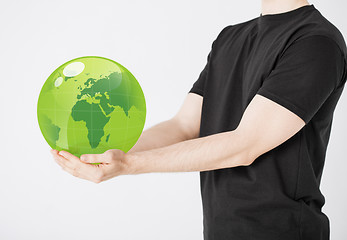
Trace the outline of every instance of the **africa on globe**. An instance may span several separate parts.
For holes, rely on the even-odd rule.
[[[74,59],[63,64],[54,71],[48,78],[42,88],[39,96],[37,108],[37,115],[40,129],[45,139],[52,149],[65,150],[79,157],[83,154],[100,154],[109,149],[119,149],[125,152],[129,151],[137,141],[141,134],[145,123],[146,115],[146,104],[144,95],[140,85],[136,79],[124,66],[110,59],[94,56],[87,56]]]

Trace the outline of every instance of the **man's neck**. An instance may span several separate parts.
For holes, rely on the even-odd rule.
[[[261,11],[262,15],[273,14],[277,14],[287,12],[309,4],[307,0],[262,0],[261,9]]]

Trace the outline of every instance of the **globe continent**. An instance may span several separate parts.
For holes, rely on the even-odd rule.
[[[46,81],[39,96],[37,112],[39,125],[42,133],[48,144],[54,149],[68,151],[78,157],[82,154],[90,153],[95,154],[102,153],[109,149],[120,149],[126,152],[131,149],[141,135],[144,126],[146,115],[146,108],[145,97],[139,84],[133,75],[124,67],[118,63],[106,58],[92,56],[74,59],[62,65],[53,72]]]

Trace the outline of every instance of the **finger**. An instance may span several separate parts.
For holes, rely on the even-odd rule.
[[[104,163],[103,156],[102,158],[102,154],[83,154],[82,156],[81,154],[80,160],[86,163],[97,164]]]
[[[76,164],[76,163],[71,162],[67,159],[61,155],[60,155],[57,153],[53,153],[54,158],[56,161],[63,169],[64,170],[71,173],[72,175],[77,176],[80,171],[81,166],[80,165],[84,164],[83,163],[79,161],[80,162]]]
[[[96,171],[98,169],[95,169],[89,165],[86,164],[80,161],[76,164],[74,164],[65,159],[63,156],[56,154],[55,157],[56,162],[61,166],[63,170],[69,173],[74,176],[92,181],[94,181],[96,176],[98,175]]]
[[[50,150],[51,154],[58,153],[58,151],[54,149],[52,149]]]
[[[64,151],[60,151],[58,155],[57,151],[52,151],[52,153],[55,158],[57,162],[62,168],[65,171],[76,177],[82,178],[91,181],[98,183],[100,182],[100,177],[104,174],[102,173],[102,169],[90,165],[83,162],[79,158],[68,152]],[[99,154],[94,154],[97,155]]]
[[[70,162],[62,156],[58,154],[58,151],[54,150],[56,151],[52,151],[52,154],[54,159],[61,167],[66,168],[72,168],[73,166],[71,162]]]
[[[72,154],[66,151],[62,150],[61,152],[60,150],[58,154],[62,156],[66,159],[72,163],[77,164],[75,163],[79,163],[81,162],[79,158]]]

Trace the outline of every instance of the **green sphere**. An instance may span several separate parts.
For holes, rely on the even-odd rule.
[[[56,69],[47,79],[41,90],[37,107],[38,122],[43,135],[50,147],[59,151],[65,150],[79,157],[83,154],[100,154],[109,149],[119,149],[125,152],[131,149],[141,135],[146,120],[146,107],[145,98],[140,85],[133,75],[124,67],[118,63],[107,58],[92,56],[87,56],[74,59],[65,63]]]

